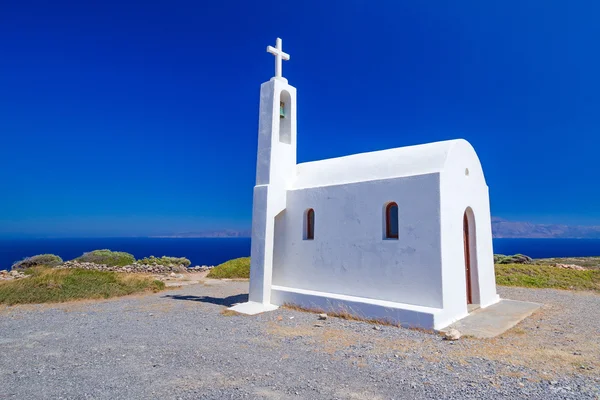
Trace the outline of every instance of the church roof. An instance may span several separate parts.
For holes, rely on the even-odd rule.
[[[363,153],[311,162],[297,164],[297,177],[292,189],[298,189],[358,182],[411,176],[442,172],[446,165],[449,154],[453,151],[458,151],[465,159],[476,160],[477,169],[481,171],[481,167],[475,151],[467,141],[462,139],[458,139],[371,152]],[[471,160],[471,167],[476,167]]]

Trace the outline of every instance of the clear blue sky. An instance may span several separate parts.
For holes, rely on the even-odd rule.
[[[469,140],[479,153],[490,189],[493,216],[537,222],[600,224],[600,52],[600,3],[596,1],[338,1],[150,1],[134,3],[126,0],[53,2],[24,0],[0,3],[0,235],[83,236],[145,235],[227,228],[249,228],[256,156],[259,86],[273,75],[273,57],[264,51],[279,36],[292,59],[284,64],[284,74],[298,90],[298,158],[300,162],[459,137]]]

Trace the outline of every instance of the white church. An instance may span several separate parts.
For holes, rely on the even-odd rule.
[[[236,311],[247,314],[257,314],[288,304],[331,312],[348,312],[359,317],[382,320],[407,326],[439,330],[466,316],[474,309],[487,307],[498,302],[494,272],[489,195],[481,164],[474,149],[467,141],[460,139],[385,150],[298,164],[296,160],[297,129],[296,90],[282,75],[282,60],[289,60],[289,55],[283,52],[281,39],[277,39],[276,46],[266,49],[275,56],[275,76],[261,85],[257,169],[253,200],[251,263],[249,301],[232,307]]]

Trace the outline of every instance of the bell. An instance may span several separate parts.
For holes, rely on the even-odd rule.
[[[284,102],[280,102],[280,118],[285,118],[285,104]]]

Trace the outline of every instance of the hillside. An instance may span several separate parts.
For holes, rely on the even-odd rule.
[[[493,217],[492,222],[493,238],[577,238],[600,239],[600,226],[577,226],[554,224],[536,224],[528,222],[523,222],[509,221],[501,218]]]

